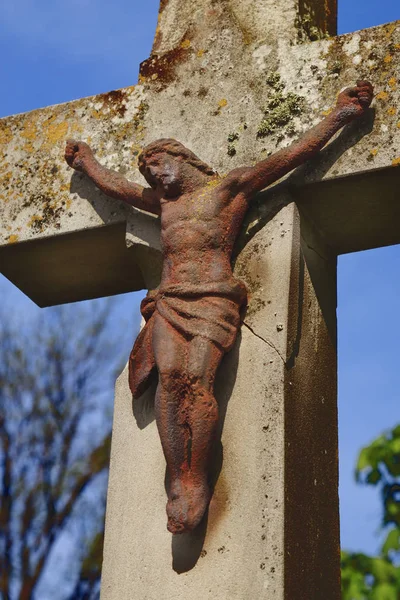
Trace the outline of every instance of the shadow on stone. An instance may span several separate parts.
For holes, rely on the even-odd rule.
[[[141,397],[136,400],[132,398],[132,411],[136,421],[136,423],[140,430],[144,429],[155,420],[155,413],[154,408],[155,396],[157,385],[157,377],[154,377],[149,388],[143,393]]]
[[[106,224],[111,220],[115,220],[117,213],[121,213],[122,220],[127,220],[123,217],[128,213],[128,207],[122,202],[115,201],[115,200],[108,197],[97,188],[94,183],[81,173],[74,171],[71,178],[70,190],[71,194],[76,194],[81,198],[87,200],[93,207],[103,222]]]
[[[194,531],[179,535],[172,536],[172,563],[173,569],[176,573],[181,574],[185,573],[194,568],[201,554],[207,530],[208,511],[200,524]]]
[[[296,200],[296,189],[306,184],[316,183],[322,180],[325,175],[344,153],[354,146],[366,135],[370,134],[373,129],[375,117],[375,109],[371,109],[360,119],[345,127],[338,136],[317,155],[295,170],[283,181],[264,190],[255,196],[251,207],[246,216],[243,224],[242,231],[235,244],[233,255],[234,261],[250,240],[287,205]]]
[[[221,440],[228,405],[236,379],[239,360],[239,352],[241,341],[241,335],[239,331],[234,347],[223,359],[216,376],[215,393],[219,408],[219,423],[216,437],[214,458],[210,470],[210,484],[213,494],[223,466],[223,446]],[[202,521],[194,531],[184,534],[172,536],[172,561],[173,569],[179,574],[187,572],[194,568],[202,553],[204,541],[206,536],[208,524],[208,509]],[[212,503],[213,517],[212,522],[216,524],[223,513],[224,507],[219,507],[217,503]],[[165,489],[168,489],[169,481],[166,473],[165,480]]]

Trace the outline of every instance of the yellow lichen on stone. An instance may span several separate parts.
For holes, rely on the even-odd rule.
[[[395,89],[397,85],[397,81],[395,77],[391,77],[388,82],[389,86],[393,89]]]
[[[379,100],[383,101],[387,101],[388,97],[388,93],[385,91],[381,91],[376,95],[376,99]]]
[[[400,158],[395,158],[397,159],[393,159],[392,162],[392,166],[400,166]]]
[[[199,49],[197,53],[197,57],[200,58],[202,58],[206,51],[207,50],[201,49]]]
[[[12,173],[13,172],[9,171],[0,177],[0,182],[2,185],[6,185],[9,184],[12,178]]]
[[[23,125],[23,128],[21,132],[21,137],[28,140],[32,143],[35,139],[36,141],[37,133],[37,126],[35,122],[31,119],[28,117]]]
[[[43,127],[42,133],[43,139],[42,150],[45,151],[50,150],[52,147],[65,140],[69,137],[69,125],[65,120],[61,122],[56,123],[54,118],[49,118],[44,122]]]
[[[396,29],[397,25],[396,23],[392,23],[387,26],[387,28],[386,33],[385,31],[387,37],[391,37],[394,32]]]
[[[8,243],[12,244],[18,242],[19,238],[19,236],[15,234],[11,234],[8,239]]]
[[[101,119],[102,117],[101,112],[97,110],[94,108],[92,108],[90,115],[93,118],[97,120]]]
[[[39,215],[33,215],[28,222],[28,227],[33,227],[37,222],[41,222],[43,219],[43,217]]]
[[[47,139],[51,144],[55,144],[61,140],[63,140],[66,138],[68,131],[68,122],[62,122],[60,123],[50,125],[45,132]]]
[[[221,109],[222,108],[226,107],[228,103],[226,99],[225,98],[221,99],[218,103],[218,105]]]
[[[42,126],[46,128],[50,126],[56,120],[57,116],[58,115],[54,114],[52,115],[51,115],[45,119]]]
[[[35,149],[34,148],[33,143],[37,138],[37,125],[35,121],[34,121],[32,117],[27,117],[22,125],[21,137],[27,141],[22,148],[24,152],[29,153],[33,153]]]
[[[387,113],[391,116],[395,116],[397,113],[397,109],[394,107],[392,107],[388,109]]]
[[[332,112],[333,108],[330,108],[321,112],[322,116],[327,116]]]
[[[180,46],[182,49],[186,49],[190,48],[191,44],[190,40],[186,39],[180,44]]]
[[[1,124],[0,127],[0,145],[6,145],[11,142],[12,138],[13,138],[13,134],[10,128],[6,126],[4,128]]]
[[[137,144],[133,144],[131,147],[132,154],[135,156],[138,156],[142,151],[142,146],[141,146]]]
[[[373,157],[375,157],[378,153],[379,150],[377,149],[374,149],[370,150],[370,155]]]
[[[393,58],[393,56],[389,54],[385,56],[384,61],[384,62],[388,64],[388,63],[392,62]]]

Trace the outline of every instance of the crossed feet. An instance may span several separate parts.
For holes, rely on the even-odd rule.
[[[197,527],[201,521],[207,509],[211,496],[211,491],[206,479],[195,478],[191,475],[190,479],[183,476],[172,481],[170,486],[169,497],[167,504],[167,512],[168,520],[167,529],[174,534],[179,534],[191,531]]]

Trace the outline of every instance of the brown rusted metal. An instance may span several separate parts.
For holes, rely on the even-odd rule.
[[[363,114],[370,104],[374,92],[368,82],[359,81],[356,87],[347,89],[339,95],[336,107],[324,120],[293,144],[254,166],[235,169],[223,178],[179,142],[169,139],[156,141],[145,148],[139,159],[139,169],[151,187],[145,188],[128,181],[120,174],[102,167],[95,158],[89,146],[82,142],[68,141],[65,157],[71,167],[87,174],[105,194],[161,216],[161,232],[164,262],[160,286],[149,293],[142,303],[141,310],[146,322],[132,350],[129,367],[129,382],[134,399],[139,397],[148,385],[152,374],[157,371],[156,418],[169,475],[168,501],[167,505],[168,529],[175,534],[192,530],[201,522],[210,500],[209,467],[213,451],[218,419],[218,406],[213,393],[216,372],[223,355],[233,347],[240,324],[240,313],[246,303],[246,290],[244,284],[233,277],[230,261],[234,244],[244,217],[255,194],[316,154],[340,128]]]

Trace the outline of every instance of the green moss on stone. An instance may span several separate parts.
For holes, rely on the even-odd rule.
[[[228,142],[232,143],[233,142],[238,140],[239,138],[239,133],[235,132],[233,132],[228,135]]]
[[[264,117],[258,128],[257,137],[261,138],[274,133],[279,129],[289,125],[292,121],[294,117],[300,114],[304,106],[304,98],[292,92],[284,94],[280,91],[271,95],[268,99],[264,109]],[[294,132],[294,126],[291,126],[287,132],[291,136]]]
[[[271,86],[272,88],[278,92],[283,90],[284,88],[284,84],[282,83],[280,74],[277,72],[270,72],[267,76],[266,80],[267,84]]]

